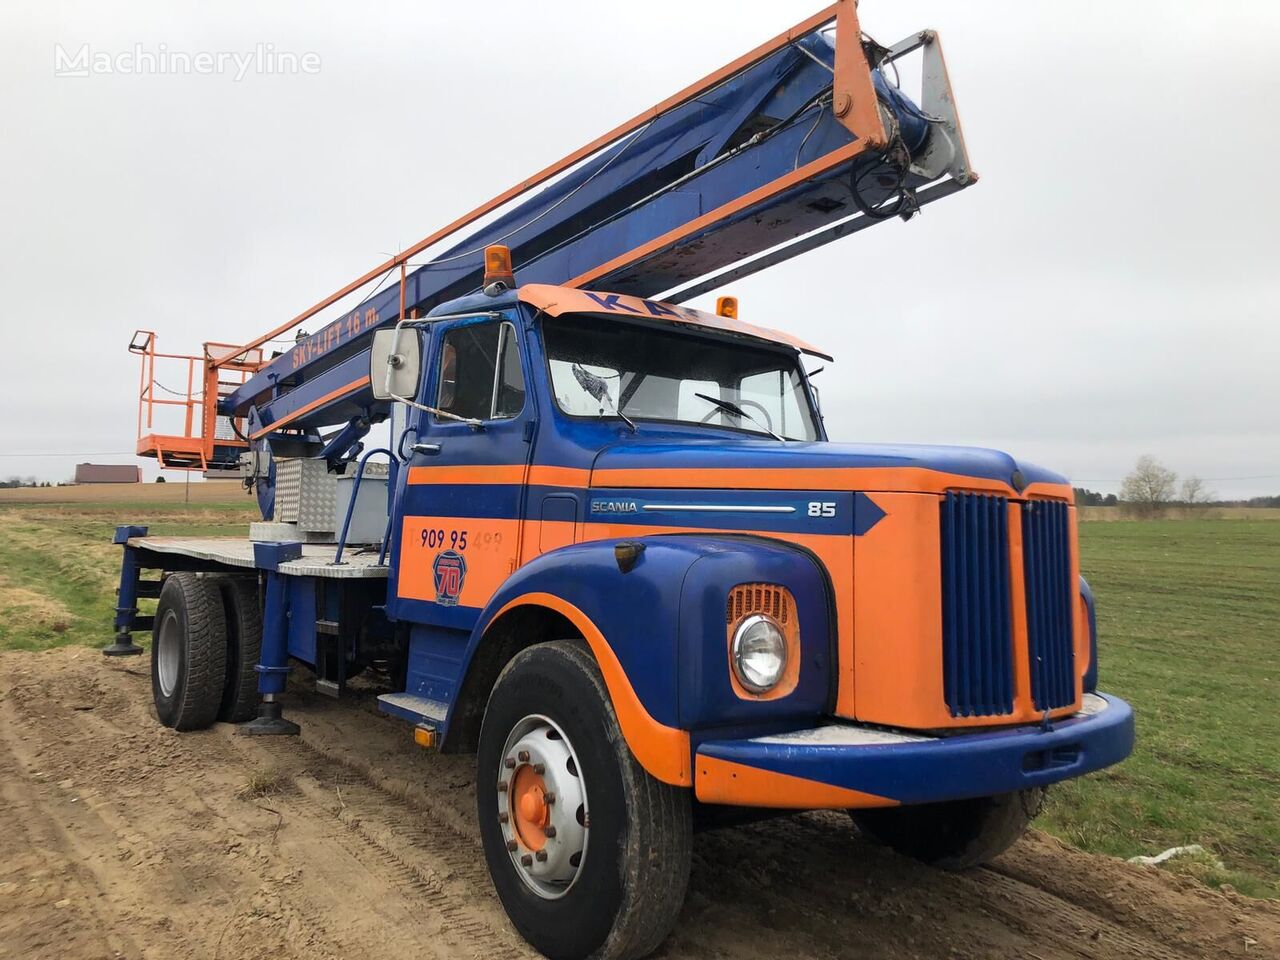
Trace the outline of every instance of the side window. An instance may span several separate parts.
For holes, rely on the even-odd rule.
[[[519,355],[519,349],[514,327],[509,323],[502,323],[500,333],[500,349],[499,353],[501,360],[495,383],[495,391],[492,417],[496,419],[512,418],[518,415],[523,408],[525,400],[525,383]]]
[[[511,418],[519,414],[524,405],[525,385],[514,327],[509,322],[477,324],[459,327],[446,333],[441,350],[439,388],[436,406],[443,411],[468,419],[486,420]]]

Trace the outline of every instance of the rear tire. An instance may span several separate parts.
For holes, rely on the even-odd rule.
[[[256,667],[260,661],[262,634],[262,618],[258,600],[257,582],[252,579],[231,576],[220,578],[220,588],[226,616],[227,630],[227,651],[225,673],[225,683],[217,719],[224,722],[239,723],[252,719],[257,715],[258,696]]]
[[[477,807],[484,852],[496,891],[515,927],[530,944],[554,960],[579,960],[590,957],[624,960],[642,957],[658,948],[674,925],[684,900],[691,864],[691,804],[688,790],[658,782],[637,763],[624,739],[600,672],[587,647],[575,640],[535,645],[517,655],[500,674],[488,701],[480,736],[477,763]],[[540,819],[529,820],[527,801],[532,780]],[[555,800],[542,807],[543,790],[557,793]],[[560,831],[547,833],[536,824],[549,822]]]
[[[153,697],[159,720],[166,726],[183,731],[201,729],[210,725],[217,718],[226,678],[227,637],[226,616],[217,578],[177,572],[167,578],[160,594],[153,630],[151,665]]]
[[[1005,851],[1022,836],[1032,819],[1040,812],[1045,791],[1042,787],[1023,791],[973,799],[897,807],[850,810],[850,815],[862,833],[877,842],[914,859],[946,870],[959,871],[985,864]]]

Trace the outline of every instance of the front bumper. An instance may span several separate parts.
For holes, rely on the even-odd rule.
[[[833,723],[812,729],[745,740],[717,740],[700,743],[695,755],[695,791],[702,802],[793,809],[871,807],[935,802],[993,795],[1051,784],[1110,766],[1130,755],[1134,741],[1134,715],[1128,703],[1108,695],[1086,694],[1081,712],[1045,727],[1027,726],[941,737],[887,731],[846,723]]]

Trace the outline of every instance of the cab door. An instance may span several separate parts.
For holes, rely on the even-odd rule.
[[[440,412],[416,411],[414,449],[401,499],[397,562],[391,591],[393,616],[422,623],[470,630],[484,605],[519,564],[527,473],[532,451],[534,399],[526,387],[526,358],[517,311],[506,311],[500,319],[472,318],[431,325],[427,353],[428,363],[419,402]]]

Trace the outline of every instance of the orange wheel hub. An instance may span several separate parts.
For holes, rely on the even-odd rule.
[[[511,781],[510,794],[514,829],[522,846],[536,853],[546,846],[546,828],[549,824],[550,812],[546,799],[546,787],[542,776],[535,772],[531,765],[525,764],[517,769]]]

